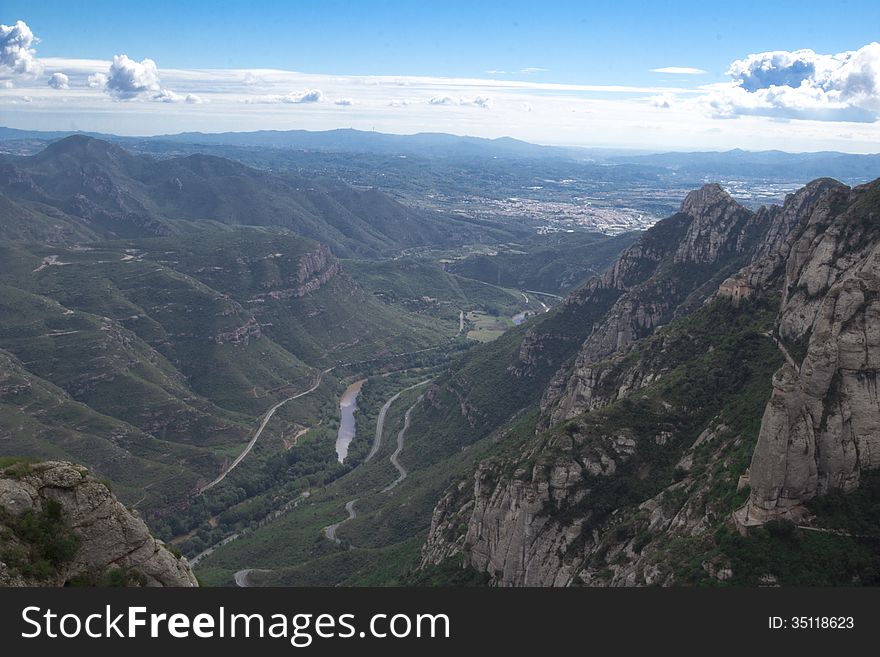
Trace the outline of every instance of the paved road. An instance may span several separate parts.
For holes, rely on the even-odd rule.
[[[253,571],[250,569],[246,569],[238,571],[234,574],[234,579],[236,586],[244,588],[250,587],[250,573]]]
[[[459,334],[460,334],[465,331],[464,330],[464,311],[460,309],[459,316]]]
[[[336,535],[338,529],[345,523],[355,518],[357,514],[354,507],[357,499],[353,499],[346,503],[345,508],[348,514],[348,517],[337,523],[328,526],[324,528],[324,533],[326,538],[338,544],[341,542]]]
[[[400,391],[386,401],[386,402],[381,408],[378,416],[376,429],[373,444],[370,451],[366,457],[364,463],[370,461],[380,449],[384,428],[385,417],[392,404],[405,392],[412,389],[429,383],[430,379],[415,384]]]
[[[332,371],[334,367],[322,370],[313,386],[307,390],[287,398],[277,403],[266,412],[259,427],[246,447],[225,471],[214,480],[199,490],[199,494],[201,494],[217,485],[244,459],[254,446],[270,420],[278,409],[290,401],[303,397],[315,391],[321,384],[324,375]]]
[[[305,491],[293,500],[290,501],[280,508],[271,512],[260,520],[257,524],[257,528],[261,527],[270,522],[276,519],[290,510],[299,506],[299,504],[310,496],[310,491]],[[249,528],[245,528],[240,531],[225,537],[219,542],[211,546],[199,554],[189,561],[190,565],[194,567],[203,559],[209,556],[218,548],[231,542],[253,531]]]
[[[563,299],[563,297],[555,294],[550,293],[531,290],[525,290],[525,292],[528,292],[532,294],[548,296],[557,299]]]
[[[397,448],[391,456],[390,460],[399,473],[398,477],[380,492],[386,493],[392,490],[407,477],[407,473],[404,467],[400,463],[398,458],[404,446],[404,439],[405,433],[410,426],[411,414],[414,409],[423,400],[423,395],[420,395],[414,403],[406,412],[404,416],[404,425],[398,434],[397,441]]]

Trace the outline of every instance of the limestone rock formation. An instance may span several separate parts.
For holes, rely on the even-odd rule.
[[[590,409],[594,395],[592,391],[595,375],[592,366],[665,324],[686,308],[710,295],[715,288],[701,287],[701,279],[692,272],[711,266],[713,273],[702,273],[703,277],[710,278],[718,272],[734,271],[743,265],[769,228],[764,218],[740,206],[718,184],[709,184],[688,194],[682,203],[680,213],[664,221],[678,225],[677,231],[663,230],[652,231],[623,253],[617,263],[602,276],[588,283],[587,288],[616,289],[620,296],[602,322],[598,323],[582,346],[571,370],[565,369],[559,373],[542,400],[543,428],[555,425]],[[576,292],[571,297],[583,295]]]
[[[92,582],[117,569],[146,586],[192,587],[198,584],[185,558],[178,558],[160,541],[152,537],[145,523],[134,513],[121,504],[106,486],[91,475],[86,468],[71,463],[50,461],[34,464],[18,464],[0,472],[0,562],[0,586],[61,586],[80,577]],[[16,519],[26,515],[45,513],[52,505],[61,511],[58,520],[73,539],[76,551],[62,562],[54,563],[53,572],[37,576],[13,561],[8,555],[27,554],[27,537],[21,537],[15,532]]]
[[[774,378],[774,392],[763,417],[761,431],[750,469],[751,496],[747,505],[736,514],[742,524],[760,524],[770,519],[799,517],[804,502],[834,490],[851,490],[857,486],[862,471],[880,467],[880,398],[877,387],[880,350],[880,213],[870,197],[877,195],[877,184],[844,193],[841,189],[829,202],[845,200],[848,210],[838,215],[828,203],[814,212],[795,244],[786,266],[784,303],[780,312],[778,330],[784,342],[806,345],[806,355],[783,367]]]
[[[490,575],[492,584],[506,586],[675,584],[676,544],[695,546],[709,556],[696,567],[704,576],[723,582],[734,575],[715,547],[713,533],[721,526],[731,529],[732,491],[751,486],[747,504],[735,513],[739,525],[761,524],[773,519],[802,519],[806,502],[820,494],[856,489],[863,474],[880,466],[880,181],[852,189],[830,179],[819,179],[786,198],[785,204],[750,212],[736,205],[718,185],[708,185],[686,197],[680,213],[661,223],[623,253],[614,266],[568,297],[565,304],[596,304],[601,294],[614,299],[606,316],[594,324],[575,359],[559,368],[544,393],[536,435],[513,453],[481,462],[472,478],[455,483],[436,506],[422,556],[423,568],[459,554],[466,566]],[[721,404],[695,426],[688,398],[656,391],[675,391],[679,381],[657,388],[686,359],[691,373],[707,374],[713,390],[737,390],[733,378],[743,346],[713,341],[714,325],[701,328],[687,320],[716,296],[729,296],[705,308],[735,326],[744,312],[757,323],[739,335],[763,355],[752,360],[752,386],[761,381],[770,395],[759,430],[729,427],[724,413],[740,413]],[[526,367],[541,356],[534,337],[520,362]],[[715,348],[732,350],[723,367],[708,364]],[[667,474],[646,486],[664,461]],[[678,319],[676,332],[655,329]],[[748,472],[742,457],[752,453]],[[688,273],[697,280],[682,284]]]

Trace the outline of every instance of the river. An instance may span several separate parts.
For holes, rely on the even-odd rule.
[[[348,387],[340,398],[341,419],[336,442],[335,447],[339,462],[343,463],[347,455],[350,444],[355,437],[356,431],[354,414],[357,407],[357,398],[366,379],[362,379],[351,384]]]

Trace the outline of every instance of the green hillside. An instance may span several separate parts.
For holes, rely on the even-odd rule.
[[[639,233],[627,233],[611,237],[596,233],[563,233],[537,236],[526,242],[501,245],[490,254],[478,254],[452,260],[447,266],[448,271],[464,277],[475,279],[501,286],[559,294],[563,294],[603,271],[612,264],[622,250],[637,240]]]
[[[114,144],[82,135],[72,135],[51,144],[34,156],[6,158],[0,165],[0,206],[8,210],[0,215],[0,237],[58,243],[101,237],[107,239],[177,234],[207,222],[224,225],[272,226],[323,242],[339,256],[366,256],[389,255],[409,247],[500,241],[525,233],[524,229],[410,208],[374,189],[357,189],[331,178],[306,178],[291,173],[277,174],[254,169],[228,159],[199,154],[160,160],[130,153]],[[27,229],[22,228],[21,218],[29,220]]]

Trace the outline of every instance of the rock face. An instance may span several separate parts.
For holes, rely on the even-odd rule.
[[[11,564],[0,563],[0,585],[15,586],[60,586],[78,577],[98,578],[116,568],[136,576],[146,586],[192,587],[198,584],[185,558],[178,558],[168,550],[162,542],[152,537],[143,521],[119,502],[106,486],[91,476],[86,468],[65,462],[44,462],[0,471],[0,536],[11,548],[20,547],[21,540],[3,522],[4,517],[15,518],[28,511],[39,514],[53,502],[61,506],[61,522],[76,539],[78,547],[72,557],[57,566],[54,573],[47,579],[23,575]]]
[[[771,225],[763,216],[757,215],[740,206],[718,184],[709,184],[687,195],[682,203],[680,213],[666,220],[670,227],[656,227],[640,241],[625,251],[614,266],[587,286],[618,290],[621,295],[602,321],[596,325],[582,346],[572,368],[565,368],[559,372],[542,400],[543,428],[547,428],[595,407],[595,374],[592,364],[599,362],[649,334],[689,307],[710,295],[715,288],[701,288],[704,282],[721,272],[737,270],[752,253]],[[582,293],[575,292],[571,297],[582,297]],[[675,224],[678,230],[669,230]]]
[[[806,354],[783,366],[774,376],[772,397],[765,412],[750,471],[751,495],[748,504],[737,512],[737,520],[744,525],[759,524],[775,518],[796,518],[803,514],[803,502],[834,490],[848,491],[858,486],[861,472],[880,466],[880,398],[877,386],[880,351],[880,213],[877,184],[851,190],[836,189],[819,204],[792,245],[785,271],[784,298],[777,329],[784,343],[806,345]]]
[[[264,283],[264,287],[271,289],[267,292],[256,296],[251,301],[280,300],[303,297],[319,289],[341,274],[341,268],[338,262],[332,255],[328,247],[320,245],[317,250],[307,253],[300,257],[295,274],[281,279],[273,279]]]
[[[508,454],[481,462],[472,478],[454,484],[436,505],[422,556],[423,568],[459,554],[465,565],[490,575],[492,584],[504,586],[623,585],[675,584],[676,574],[669,564],[682,560],[676,544],[710,555],[697,569],[720,582],[734,575],[716,551],[713,536],[717,527],[730,525],[732,491],[751,485],[748,503],[735,514],[739,524],[761,524],[775,518],[800,519],[806,501],[833,490],[853,490],[866,470],[880,467],[880,397],[877,378],[880,365],[880,181],[854,189],[822,178],[788,197],[784,205],[750,212],[739,207],[716,185],[708,185],[685,198],[681,213],[664,221],[623,254],[613,267],[568,297],[565,304],[594,304],[602,292],[615,298],[604,318],[593,324],[575,359],[559,368],[543,395],[536,435]],[[730,428],[722,401],[703,417],[679,387],[695,375],[715,390],[737,391],[736,375],[745,348],[758,350],[739,383],[766,390],[769,396],[754,449],[756,429]],[[702,326],[688,320],[705,310],[711,320]],[[752,403],[754,418],[760,417],[762,397]],[[725,360],[711,361],[714,350],[729,352]],[[662,386],[672,372],[688,375]],[[655,330],[676,319],[676,330]],[[534,361],[532,348],[520,362]],[[737,328],[741,319],[756,328]],[[751,454],[750,470],[741,464]]]

